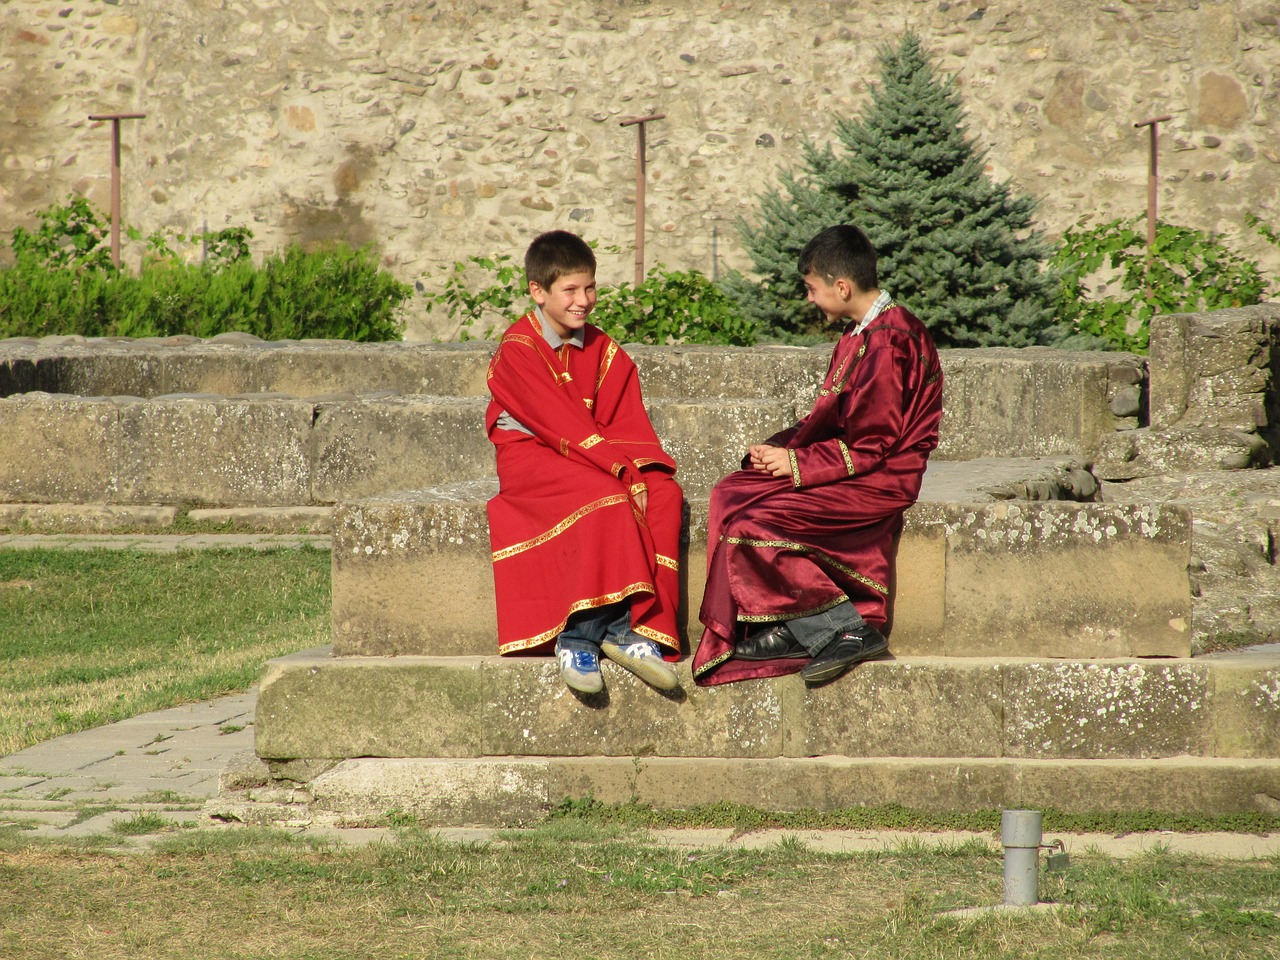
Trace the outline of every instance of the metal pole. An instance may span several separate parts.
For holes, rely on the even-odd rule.
[[[646,143],[645,126],[647,122],[665,119],[666,114],[655,114],[644,117],[621,121],[619,126],[637,125],[636,207],[635,274],[635,286],[641,285],[644,279],[645,188],[646,174]]]
[[[1149,253],[1155,242],[1157,215],[1157,186],[1158,180],[1157,165],[1158,123],[1172,120],[1172,115],[1164,115],[1159,117],[1151,118],[1134,124],[1134,128],[1149,127],[1149,161],[1147,223],[1147,243]]]
[[[147,114],[137,113],[122,114],[89,115],[88,119],[95,121],[111,120],[112,125],[111,184],[111,250],[113,266],[118,270],[120,266],[120,235],[121,209],[120,190],[121,170],[120,121],[126,119],[143,119]]]
[[[1042,812],[1030,810],[1003,810],[1002,815],[1002,844],[1004,848],[1004,864],[1005,906],[1028,906],[1038,903],[1038,879],[1039,853],[1042,837]]]

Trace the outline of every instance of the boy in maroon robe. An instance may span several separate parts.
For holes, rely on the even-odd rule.
[[[712,492],[709,519],[707,582],[700,617],[705,629],[692,666],[696,683],[706,685],[799,672],[811,684],[835,679],[854,664],[886,653],[888,644],[880,630],[887,622],[893,548],[905,510],[916,501],[929,453],[936,447],[942,408],[942,370],[932,341],[921,321],[878,289],[875,250],[859,228],[845,225],[822,230],[802,251],[798,263],[809,297],[831,323],[845,327],[812,411],[794,426],[750,448],[740,470],[723,479]]]
[[[500,490],[488,507],[501,654],[557,653],[563,678],[571,688],[590,695],[603,689],[598,659],[601,653],[661,690],[675,689],[679,681],[666,659],[678,659],[677,611],[679,539],[683,500],[672,458],[663,450],[645,411],[635,365],[610,337],[585,321],[596,304],[595,256],[583,239],[567,231],[552,231],[534,238],[525,256],[525,269],[530,293],[537,306],[505,332],[489,366],[486,430],[495,447]]]

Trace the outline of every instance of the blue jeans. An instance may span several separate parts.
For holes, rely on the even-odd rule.
[[[787,627],[795,638],[812,656],[816,655],[831,642],[837,634],[854,629],[865,622],[852,603],[846,600],[831,609],[819,614],[785,621]]]
[[[625,642],[631,627],[631,605],[629,599],[595,609],[580,611],[570,616],[564,629],[558,637],[557,649],[582,650],[598,654],[602,641],[609,640],[620,644]]]

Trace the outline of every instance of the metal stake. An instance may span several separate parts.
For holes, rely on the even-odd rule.
[[[1148,204],[1147,213],[1147,243],[1149,252],[1155,242],[1157,215],[1157,158],[1158,124],[1173,119],[1171,115],[1164,115],[1135,123],[1133,127],[1138,128],[1146,126],[1150,128],[1149,145]]]
[[[644,279],[644,245],[646,146],[645,123],[665,119],[666,114],[655,114],[644,117],[621,121],[620,126],[636,125],[638,138],[636,177],[636,230],[635,253],[635,286],[641,285]]]
[[[1040,811],[1016,809],[1002,811],[1002,844],[1004,848],[1004,881],[1005,893],[1004,902],[1006,906],[1028,906],[1038,904],[1038,881],[1039,853],[1042,837],[1042,815]]]
[[[111,198],[111,252],[113,265],[118,270],[120,266],[120,226],[121,220],[120,175],[121,168],[120,153],[120,120],[145,118],[145,113],[123,113],[121,114],[107,114],[89,115],[88,119],[95,121],[104,121],[108,120],[112,121]]]

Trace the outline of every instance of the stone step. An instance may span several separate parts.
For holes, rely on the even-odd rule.
[[[899,658],[862,664],[836,682],[809,689],[795,676],[708,688],[693,686],[686,661],[679,666],[683,689],[663,695],[606,661],[604,693],[584,697],[564,687],[552,658],[334,657],[319,649],[269,662],[262,673],[255,724],[256,750],[278,783],[301,784],[330,809],[360,806],[359,794],[387,809],[419,809],[440,822],[501,822],[539,814],[566,796],[677,807],[725,801],[778,810],[894,803],[926,810],[976,809],[1025,804],[1077,811],[1135,809],[1214,813],[1280,810],[1280,646],[1247,655],[1167,660],[1081,660]]]
[[[346,497],[385,492],[406,486],[385,480],[398,460],[419,472],[416,484],[450,482],[436,469],[455,456],[458,469],[477,457],[491,461],[481,427],[487,365],[493,344],[354,344],[323,341],[267,342],[235,333],[204,342],[184,337],[161,340],[12,339],[0,344],[0,449],[26,449],[35,430],[60,453],[83,462],[75,477],[89,486],[82,497],[70,478],[64,496],[36,492],[54,480],[38,472],[0,478],[0,498],[14,501],[114,499],[141,503],[150,478],[136,478],[136,458],[144,452],[157,467],[153,486],[163,491],[165,479],[189,474],[180,461],[202,456],[214,467],[246,477],[242,501],[218,499],[236,495],[230,484],[194,491],[200,502],[281,504],[281,496],[308,493],[321,503],[339,481]],[[1090,459],[1115,430],[1137,427],[1145,361],[1133,355],[988,348],[942,352],[948,394],[938,456],[956,460],[993,456],[1077,455]],[[699,476],[701,457],[736,460],[745,445],[789,424],[809,408],[829,357],[829,347],[631,347],[656,422],[688,404],[708,434],[705,443],[680,446],[699,437],[672,427],[673,452],[691,476]],[[431,402],[462,402],[450,415],[448,446],[427,446],[435,461],[413,451],[433,441]],[[370,436],[357,423],[378,420],[386,430]],[[735,430],[720,428],[750,408]],[[282,464],[289,464],[289,478],[275,478]]]
[[[517,826],[542,820],[563,801],[590,798],[607,804],[639,803],[663,810],[729,804],[776,812],[811,810],[822,812],[893,805],[932,814],[1017,809],[1046,809],[1078,814],[1151,812],[1184,817],[1280,812],[1280,761],[1173,758],[1154,760],[1040,760],[818,757],[753,760],[713,758],[620,758],[585,756],[458,759],[353,759],[335,763],[313,779],[225,791],[204,809],[209,816],[277,826],[333,819],[348,823],[383,823],[389,810],[403,812],[425,826]]]
[[[900,655],[991,656],[1187,656],[1190,652],[1191,604],[1188,568],[1191,522],[1185,509],[1157,503],[1117,504],[1003,499],[1017,493],[1070,493],[1085,483],[1078,466],[1069,461],[935,463],[930,466],[920,502],[907,511],[898,553],[891,650]],[[333,517],[333,641],[338,655],[486,655],[495,651],[496,617],[485,501],[496,493],[496,481],[486,480],[339,504]],[[706,565],[706,501],[691,498],[681,562],[681,624],[688,650],[702,632],[697,622]]]

